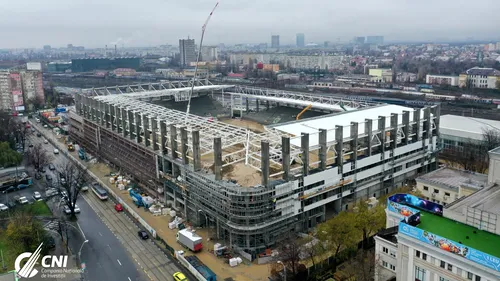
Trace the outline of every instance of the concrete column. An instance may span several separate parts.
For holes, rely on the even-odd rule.
[[[143,144],[147,147],[149,147],[151,145],[150,136],[149,116],[143,115],[142,117],[142,121],[144,133]]]
[[[138,143],[140,143],[142,139],[141,132],[142,128],[141,127],[141,116],[139,112],[135,112],[135,118],[134,116],[135,123],[136,141]]]
[[[192,135],[193,157],[193,166],[195,171],[200,171],[201,169],[201,163],[200,144],[200,140],[199,131],[192,131]]]
[[[92,121],[97,122],[97,111],[96,109],[97,105],[97,101],[95,99],[91,99],[91,104],[90,102],[91,110],[91,119]]]
[[[302,149],[301,159],[303,163],[303,176],[305,176],[309,174],[309,134],[307,133],[301,133],[301,151]]]
[[[365,119],[365,131],[367,134],[367,139],[368,137],[367,144],[367,152],[368,156],[372,156],[372,148],[373,130],[373,120],[371,119]]]
[[[82,115],[81,109],[82,110],[81,96],[80,94],[76,94],[74,97],[75,102],[75,106],[76,112],[78,115]]]
[[[170,138],[171,154],[172,160],[175,161],[178,157],[177,152],[178,148],[177,137],[177,128],[174,126],[176,125],[171,124],[170,127]]]
[[[167,136],[167,128],[166,121],[162,120],[160,122],[160,152],[163,156],[164,155],[168,153],[166,148]]]
[[[350,131],[351,137],[352,139],[350,143],[351,149],[353,152],[352,157],[351,155],[351,160],[355,162],[356,164],[357,160],[357,155],[358,141],[359,123],[357,122],[351,122]]]
[[[269,144],[267,141],[263,140],[261,142],[261,165],[262,177],[261,184],[266,187],[268,186],[269,180],[270,171],[269,170],[270,166],[269,151]]]
[[[290,179],[290,138],[287,136],[282,136],[282,161],[283,175],[283,179],[287,181]]]
[[[382,160],[386,159],[385,158],[385,151],[386,133],[386,117],[384,116],[379,116],[378,122],[378,126],[379,136],[381,142],[381,146]]]
[[[391,149],[395,149],[397,146],[397,140],[398,122],[398,114],[391,114],[390,125],[391,126],[390,135],[391,144],[390,145]]]
[[[410,112],[408,111],[403,111],[403,130],[404,138],[402,141],[404,145],[407,145],[409,142],[409,136],[410,118]]]
[[[187,157],[188,149],[188,136],[187,132],[186,127],[182,127],[180,128],[181,136],[181,152],[183,164],[187,165],[188,163],[189,165],[189,161]]]
[[[259,112],[259,106],[260,108],[259,104],[259,100],[257,99],[256,99],[256,112]]]
[[[338,167],[339,174],[343,174],[344,155],[343,148],[344,150],[343,141],[343,126],[341,126],[337,125],[335,129],[335,138],[336,142],[335,149],[337,153],[336,158],[336,164]]]
[[[152,135],[153,149],[154,151],[158,151],[159,150],[158,139],[158,119],[155,118],[151,118],[151,125]]]
[[[414,120],[415,124],[413,126],[413,132],[415,135],[415,139],[416,141],[420,141],[421,139],[421,125],[420,127],[421,121],[421,109],[416,109],[414,112]]]
[[[327,159],[327,130],[325,129],[320,129],[319,136],[319,161],[320,159],[319,167],[321,170],[325,170],[326,169]]]
[[[118,132],[117,120],[118,108],[116,105],[112,105],[114,106],[111,106],[111,127],[114,132]]]
[[[101,101],[98,102],[99,106],[99,112],[100,110],[99,114],[100,124],[101,126],[105,126],[105,103]]]
[[[270,108],[270,103],[268,99],[266,102],[266,110],[269,110]]]
[[[222,180],[222,146],[221,139],[220,137],[216,137],[215,139],[214,137],[214,167],[215,179],[218,180]]]
[[[133,139],[134,137],[135,130],[134,121],[134,115],[133,111],[129,110],[127,112],[128,117],[129,131],[129,139]]]
[[[105,107],[105,124],[106,122],[105,126],[106,128],[110,128],[111,126],[111,106],[110,104],[106,104]]]
[[[122,129],[123,136],[126,137],[129,133],[129,131],[127,129],[127,122],[128,116],[127,111],[126,109],[122,107],[121,109],[121,113]]]
[[[435,130],[433,134],[434,135],[439,137],[440,135],[440,114],[441,108],[440,104],[439,104],[432,106],[431,112],[433,115],[435,127]]]
[[[246,101],[246,112],[248,115],[249,111],[249,99],[247,96]]]
[[[430,109],[429,107],[425,107],[424,110],[424,120],[425,118],[423,129],[425,131],[423,137],[423,139],[427,139],[430,138],[431,126],[431,114]]]

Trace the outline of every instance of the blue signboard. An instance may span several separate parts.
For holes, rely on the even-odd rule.
[[[439,236],[407,224],[402,221],[399,225],[399,233],[409,236],[420,241],[436,247],[449,252],[463,257],[467,259],[492,269],[500,272],[500,259],[490,255],[466,246],[456,242]]]
[[[414,207],[428,212],[442,216],[443,212],[443,206],[439,204],[420,198],[410,194],[396,194],[389,197],[388,201]]]
[[[415,209],[408,206],[397,203],[390,200],[390,198],[389,197],[387,204],[387,209],[392,212],[397,213],[406,217],[412,216],[413,215],[419,212],[419,211]]]

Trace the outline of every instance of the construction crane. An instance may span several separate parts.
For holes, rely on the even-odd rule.
[[[312,104],[309,105],[302,110],[296,117],[296,120],[299,120],[302,115],[308,110],[311,108],[312,108]]]
[[[196,77],[197,79],[198,66],[201,54],[202,47],[204,36],[208,23],[219,4],[219,2],[217,2],[215,6],[210,13],[207,19],[202,27],[202,31],[199,49],[196,62],[194,74],[192,82],[192,86],[189,95],[187,108],[186,112],[185,123],[187,123],[188,115],[189,117],[191,99],[193,95],[195,83]]]

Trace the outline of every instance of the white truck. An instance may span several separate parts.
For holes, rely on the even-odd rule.
[[[193,251],[193,252],[197,252],[202,250],[202,239],[200,236],[193,232],[187,229],[183,229],[179,231],[178,231],[176,235],[176,238],[177,242]]]

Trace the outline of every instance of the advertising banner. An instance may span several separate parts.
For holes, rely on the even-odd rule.
[[[406,217],[412,216],[413,215],[419,212],[418,210],[405,205],[404,205],[391,201],[389,198],[387,204],[387,209],[392,212],[400,214]]]
[[[500,259],[490,255],[466,246],[459,243],[439,236],[407,224],[402,221],[399,225],[399,234],[403,234],[440,249],[463,257],[467,259],[497,271],[500,272]]]
[[[396,194],[389,197],[389,203],[392,202],[404,205],[409,206],[425,211],[442,216],[443,212],[443,206],[439,204],[420,198],[410,194]]]

